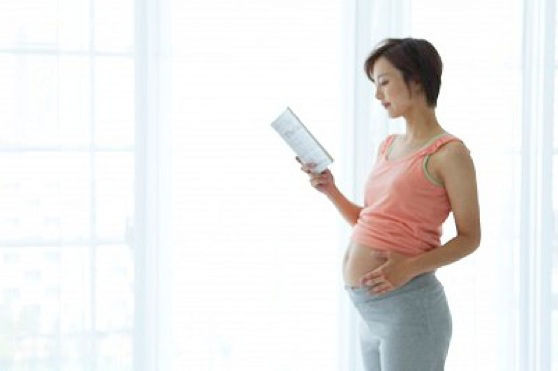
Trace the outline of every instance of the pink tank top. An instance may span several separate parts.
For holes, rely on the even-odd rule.
[[[381,144],[380,157],[374,166],[365,184],[364,206],[352,231],[351,237],[353,241],[376,249],[389,250],[412,256],[422,253],[440,246],[440,239],[442,232],[442,224],[448,217],[451,207],[445,188],[436,182],[426,170],[426,165],[430,155],[447,142],[460,139],[448,133],[442,133],[432,139],[418,151],[393,160],[386,159],[388,150],[396,135],[389,135]]]

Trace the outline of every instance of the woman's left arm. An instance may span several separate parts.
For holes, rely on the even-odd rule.
[[[457,141],[448,143],[441,149],[439,167],[439,174],[447,192],[456,225],[457,236],[450,240],[444,245],[409,259],[410,270],[416,275],[426,272],[433,271],[439,267],[452,263],[470,254],[477,249],[480,244],[481,236],[480,217],[475,168],[468,149],[463,143]]]

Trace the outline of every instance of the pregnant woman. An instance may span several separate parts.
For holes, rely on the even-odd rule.
[[[462,141],[442,128],[436,117],[435,110],[441,83],[442,61],[436,49],[427,40],[410,38],[400,39],[391,38],[382,41],[371,53],[364,64],[366,74],[374,85],[375,95],[392,118],[403,117],[406,124],[406,133],[397,135],[388,135],[379,146],[375,163],[366,181],[363,207],[353,204],[339,191],[329,170],[316,174],[311,172],[313,164],[302,164],[301,169],[310,176],[311,185],[328,197],[353,229],[342,267],[344,287],[362,319],[359,331],[361,349],[366,370],[399,371],[443,371],[452,333],[452,318],[443,286],[434,274],[437,268],[454,262],[472,253],[480,245],[481,233],[475,170],[469,151]],[[454,237],[441,246],[442,224],[452,211],[457,233]]]

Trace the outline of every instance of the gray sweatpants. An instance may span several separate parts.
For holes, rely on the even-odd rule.
[[[382,294],[368,292],[369,286],[358,287],[344,286],[362,319],[359,334],[364,366],[367,371],[443,371],[452,333],[452,319],[443,286],[433,272],[426,272],[415,277],[399,288]]]

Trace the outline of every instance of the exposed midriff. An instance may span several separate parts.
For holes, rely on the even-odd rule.
[[[386,258],[378,255],[378,249],[355,242],[350,240],[346,250],[343,262],[343,277],[345,284],[354,287],[360,287],[361,285],[360,280],[364,274],[373,270],[386,262]]]

